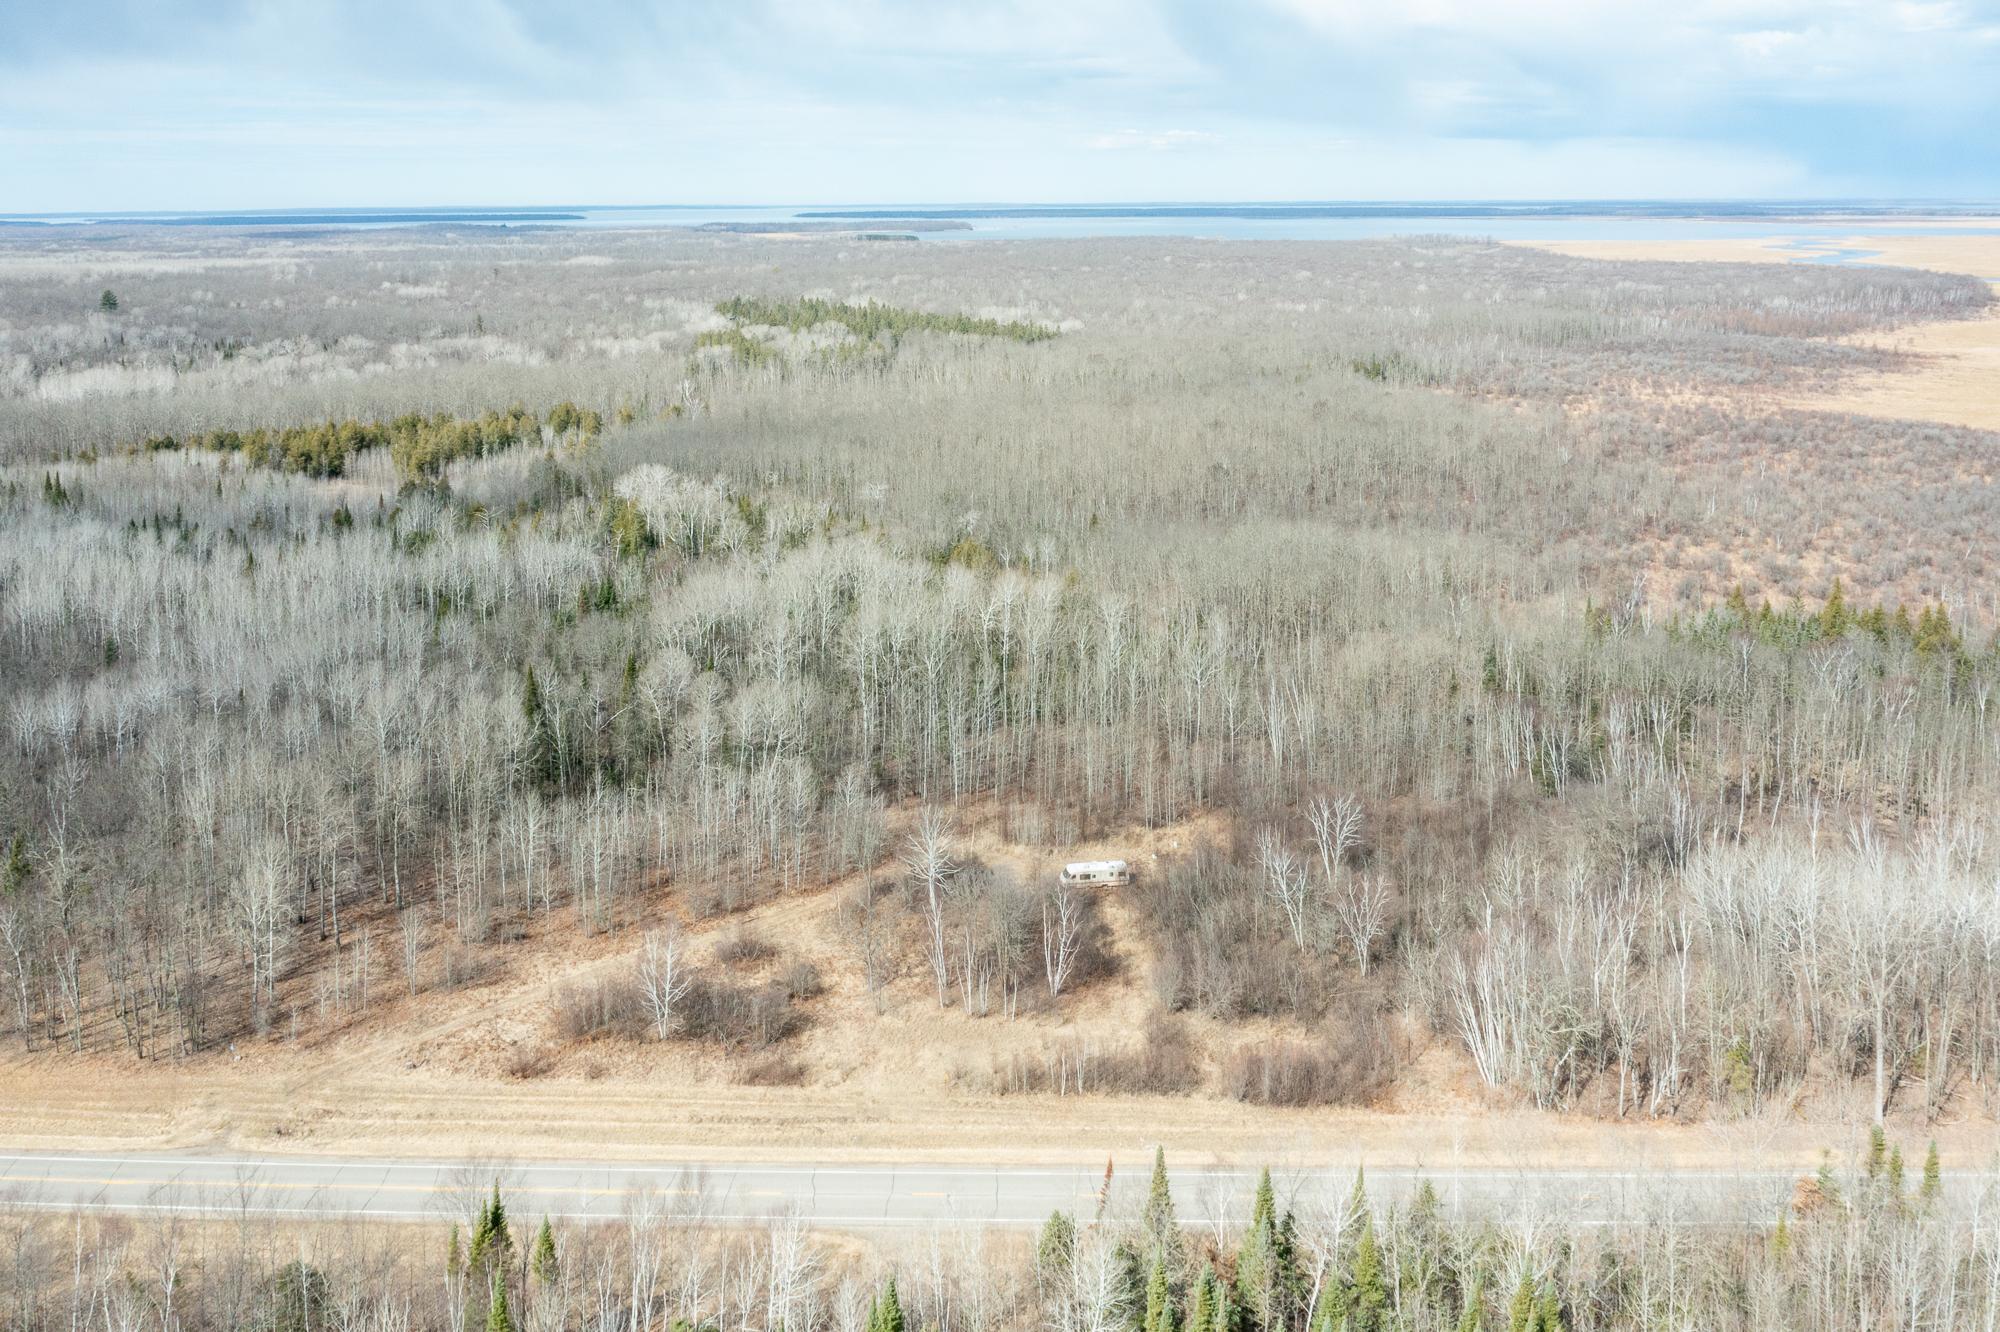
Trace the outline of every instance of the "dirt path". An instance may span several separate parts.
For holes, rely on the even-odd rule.
[[[1187,1162],[1512,1167],[1810,1167],[1824,1148],[1846,1152],[1866,1133],[1863,1121],[1806,1125],[1775,1116],[1706,1125],[1620,1123],[1507,1109],[1431,1114],[1349,1110],[1267,1110],[1206,1098],[1069,1098],[858,1094],[805,1088],[669,1087],[567,1080],[522,1083],[335,1073],[308,1087],[276,1085],[259,1076],[150,1072],[114,1077],[80,1071],[21,1084],[19,1068],[0,1075],[0,1147],[42,1151],[245,1150],[410,1158],[476,1156],[518,1159],[721,1160],[848,1162],[1086,1163],[1144,1158],[1159,1143]],[[1991,1153],[1991,1126],[1966,1124],[1937,1134],[1949,1158],[1967,1163]]]

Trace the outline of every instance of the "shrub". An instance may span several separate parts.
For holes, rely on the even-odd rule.
[[[763,962],[776,954],[776,947],[767,940],[745,927],[738,927],[723,935],[716,944],[714,954],[718,962],[733,965],[752,965]]]
[[[743,1065],[738,1072],[738,1082],[750,1086],[799,1086],[804,1084],[807,1071],[805,1065],[794,1057],[780,1053],[773,1053],[752,1060]]]
[[[1105,1049],[1090,1041],[1064,1041],[1033,1055],[1015,1055],[995,1073],[995,1092],[999,1094],[1089,1094],[1178,1095],[1195,1090],[1200,1080],[1199,1060],[1182,1022],[1162,1013],[1149,1019],[1143,1038],[1133,1047]]]
[[[741,1048],[762,1049],[793,1036],[804,1023],[782,981],[755,986],[738,986],[711,978],[695,977],[681,1001],[681,1032],[685,1037]]]
[[[563,987],[556,994],[553,1006],[557,1033],[566,1040],[582,1040],[604,1035],[637,1037],[644,1033],[647,1020],[641,995],[636,985],[624,978],[593,979]]]

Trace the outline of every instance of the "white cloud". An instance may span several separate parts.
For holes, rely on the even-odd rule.
[[[49,22],[16,32],[0,0],[0,170],[9,206],[26,209],[418,202],[1012,199],[1398,197],[1950,192],[1940,181],[2000,181],[2000,149],[1985,131],[2000,106],[2000,0],[1239,0],[733,0],[258,0],[75,0]]]

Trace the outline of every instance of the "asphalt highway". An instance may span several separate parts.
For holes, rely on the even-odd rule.
[[[607,1219],[645,1208],[670,1218],[749,1224],[792,1213],[823,1228],[948,1223],[1037,1226],[1058,1208],[1083,1218],[1135,1208],[1145,1195],[1149,1173],[1059,1166],[813,1165],[742,1162],[687,1166],[634,1163],[374,1160],[299,1156],[159,1153],[73,1155],[30,1153],[0,1156],[0,1205],[69,1209],[370,1218],[411,1221],[461,1216],[497,1181],[514,1215]],[[1514,1170],[1384,1170],[1366,1172],[1368,1195],[1378,1203],[1410,1195],[1427,1179],[1446,1207],[1506,1216],[1538,1212],[1585,1224],[1647,1219],[1710,1224],[1769,1223],[1801,1177],[1796,1170],[1649,1172]],[[1186,1224],[1228,1225],[1248,1218],[1256,1177],[1254,1170],[1189,1167],[1170,1170],[1179,1215]],[[1355,1183],[1354,1170],[1274,1170],[1282,1203],[1303,1210],[1340,1207]]]

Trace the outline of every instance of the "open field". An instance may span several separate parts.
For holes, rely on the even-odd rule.
[[[1866,345],[1887,347],[1908,360],[1895,369],[1856,375],[1848,384],[1829,392],[1787,395],[1780,400],[1798,410],[1845,412],[1886,419],[1931,421],[1986,430],[2000,429],[2000,317],[1990,314],[1982,319],[1916,325],[1887,335],[1860,335]],[[1824,255],[1849,249],[1867,254],[1863,262],[1975,275],[2000,285],[2000,236],[1944,236],[1859,233],[1841,238],[1748,240],[1726,239],[1661,242],[1584,241],[1536,245],[1540,248],[1588,258],[1686,262],[1812,262]]]

